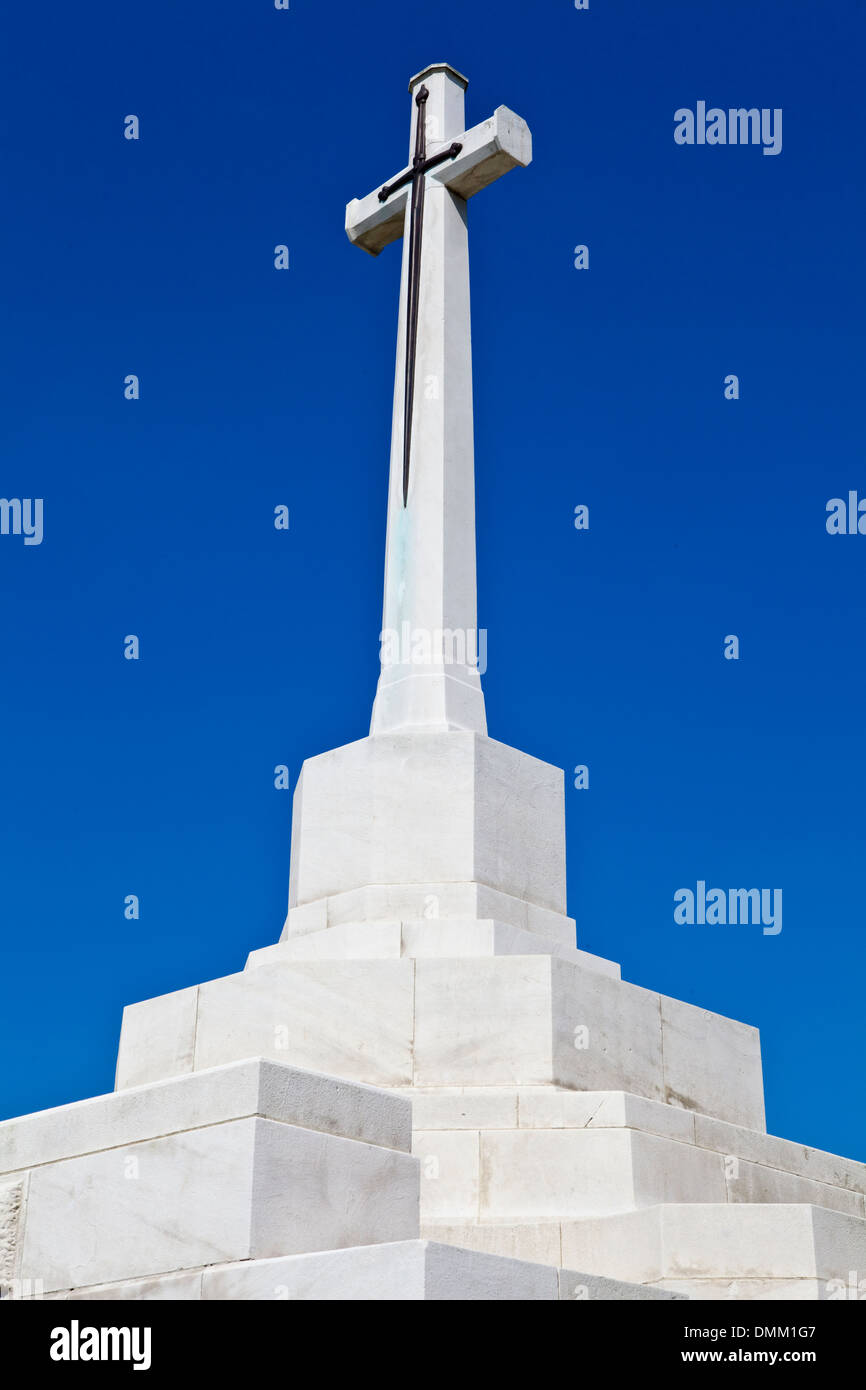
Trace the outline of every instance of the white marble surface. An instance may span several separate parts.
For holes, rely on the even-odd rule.
[[[480,1135],[480,1184],[483,1197],[479,1209],[479,1220],[519,1223],[561,1221],[607,1211],[617,1211],[664,1202],[726,1201],[722,1156],[654,1136],[627,1130],[559,1130],[494,1131]],[[423,1204],[430,1185],[422,1180],[422,1219],[435,1219]]]
[[[153,1028],[170,1029],[172,1019],[161,1002],[139,1004],[125,1014],[118,1067],[118,1086],[158,1079],[164,1053],[192,1055],[196,1069],[216,1066],[247,1056],[263,1056],[377,1086],[461,1087],[466,1086],[556,1086],[583,1091],[626,1090],[650,1100],[688,1099],[690,1109],[758,1131],[765,1125],[758,1031],[685,1004],[676,1006],[678,1046],[667,1052],[669,1000],[574,961],[539,954],[526,956],[289,961],[274,958],[252,969],[199,986],[196,1014],[184,1010],[179,1026],[186,1031],[173,1047],[166,1036],[155,1062],[147,1045],[147,1013],[153,1008]],[[686,1069],[682,1039],[690,1033],[697,1041]],[[739,1086],[730,1086],[729,1068],[737,1071]]]
[[[517,1224],[552,1222],[667,1203],[810,1203],[859,1217],[866,1216],[866,1165],[846,1164],[847,1186],[818,1181],[803,1171],[831,1178],[842,1161],[727,1125],[722,1127],[728,1147],[706,1146],[695,1139],[696,1122],[702,1118],[677,1108],[622,1093],[578,1093],[544,1087],[482,1088],[413,1091],[414,1152],[421,1156],[422,1225],[438,1222],[450,1225],[471,1221]],[[763,1163],[749,1163],[737,1157],[737,1147],[753,1153],[763,1150]]]
[[[406,1100],[374,1088],[260,1058],[250,1059],[82,1101],[0,1123],[0,1175],[161,1136],[258,1115],[283,1122],[408,1152],[411,1146],[411,1106]]]
[[[328,928],[415,921],[427,914],[428,920],[495,921],[543,938],[545,943],[554,942],[566,948],[575,947],[576,931],[574,920],[564,915],[478,882],[426,881],[406,884],[371,884],[313,900],[308,903],[290,907],[280,941],[323,931]],[[610,963],[609,973],[619,974],[619,968]]]
[[[309,963],[262,967],[201,986],[196,1045],[196,1066],[215,1065],[235,1055],[260,1054],[378,1086],[404,1085],[411,1078],[413,985],[412,961],[404,960]]]
[[[693,1110],[729,1119],[736,1119],[754,1130],[765,1131],[759,1033],[754,1027],[662,995],[660,999],[665,1078],[665,1099]],[[707,1077],[712,1077],[712,1104],[708,1104]]]
[[[435,1241],[415,1240],[303,1255],[222,1264],[188,1273],[99,1285],[48,1296],[73,1301],[219,1300],[298,1301],[575,1301],[671,1299],[679,1295],[569,1270],[550,1269],[540,1264],[455,1247]]]
[[[616,979],[620,978],[620,968],[616,963],[511,925],[493,920],[448,917],[432,920],[401,920],[349,923],[286,937],[277,944],[257,949],[249,955],[244,969],[254,969],[263,964],[297,960],[392,959],[424,957],[453,958],[504,955],[554,955]]]
[[[684,1289],[684,1281],[781,1280],[816,1280],[847,1279],[850,1271],[866,1267],[866,1221],[809,1205],[691,1205],[656,1206],[640,1211],[562,1224],[562,1255],[568,1265],[643,1283],[672,1280]]]
[[[193,1070],[196,1020],[198,1004],[198,985],[124,1007],[122,1020],[121,1041],[115,1080],[116,1087],[133,1086],[151,1081],[167,1079]]]
[[[566,911],[564,791],[562,771],[503,744],[474,733],[418,730],[366,738],[305,761],[294,793],[288,931],[291,936],[329,925],[329,900],[378,885],[404,889],[399,909],[382,903],[383,920],[419,920],[433,909],[441,919],[453,913],[452,901],[428,890],[438,884],[478,884],[499,895],[495,910],[485,915],[574,947],[574,930]],[[307,917],[296,923],[297,909],[308,909]],[[316,917],[308,918],[316,903],[323,904]],[[532,907],[544,914],[540,922],[531,912]],[[469,915],[461,903],[460,918]]]
[[[503,106],[478,127],[465,129],[464,93],[467,81],[446,65],[436,65],[409,84],[413,95],[426,88],[426,106],[411,102],[410,161],[414,152],[416,122],[424,119],[429,154],[459,142],[458,158],[444,162],[426,178],[416,344],[416,385],[412,405],[407,504],[403,484],[405,370],[411,200],[402,190],[381,203],[378,189],[347,207],[346,228],[351,240],[374,255],[404,230],[393,405],[382,630],[434,633],[477,631],[473,411],[467,199],[513,168],[531,161],[531,137],[524,121]],[[479,674],[468,661],[423,663],[401,657],[400,662],[382,664],[371,724],[373,734],[414,727],[487,731]]]
[[[42,1165],[31,1170],[19,1265],[20,1278],[41,1278],[47,1291],[171,1272],[210,1263],[416,1237],[418,1230],[418,1166],[410,1155],[265,1119],[248,1117]]]

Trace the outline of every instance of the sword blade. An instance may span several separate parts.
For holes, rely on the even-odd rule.
[[[425,107],[429,93],[423,86],[416,97],[417,113],[415,153],[413,167],[408,275],[406,349],[404,384],[403,463],[402,489],[404,510],[407,506],[408,494],[417,345],[418,316],[425,179],[424,163],[426,150]]]

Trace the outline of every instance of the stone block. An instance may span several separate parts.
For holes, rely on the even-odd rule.
[[[533,956],[486,959],[437,960],[423,959],[415,962],[416,978],[415,1083],[421,1086],[486,1086],[548,1083],[554,1080],[550,958]]]
[[[558,1267],[561,1263],[561,1232],[559,1223],[497,1224],[479,1224],[475,1222],[450,1223],[421,1221],[421,1237],[498,1256]]]
[[[261,965],[303,960],[384,959],[431,957],[437,958],[488,957],[502,955],[555,955],[616,979],[620,979],[620,967],[615,963],[528,931],[494,920],[449,917],[428,921],[382,921],[347,923],[287,937],[274,945],[250,952],[245,969],[255,969]]]
[[[420,1162],[421,1184],[421,1211],[425,1220],[474,1221],[478,1219],[479,1207],[479,1134],[466,1130],[446,1131],[416,1131],[413,1140],[413,1152]]]
[[[199,1301],[202,1297],[202,1285],[203,1271],[199,1270],[190,1273],[158,1275],[151,1278],[138,1280],[123,1280],[116,1283],[96,1285],[63,1292],[50,1296],[70,1301]]]
[[[154,1083],[0,1122],[0,1175],[182,1131],[258,1116],[406,1152],[411,1149],[411,1106],[403,1097],[256,1057],[173,1079],[170,1084]]]
[[[745,1096],[750,1101],[748,1116],[739,1122],[758,1132],[765,1130],[759,1032],[754,1027],[664,996],[660,996],[665,1078],[664,1100],[691,1110],[726,1118],[736,1117]],[[707,1076],[712,1077],[712,1104],[708,1104]]]
[[[800,1203],[816,1205],[863,1218],[866,1214],[863,1194],[817,1182],[807,1178],[762,1165],[752,1164],[737,1160],[735,1163],[727,1162],[727,1201],[734,1203]]]
[[[154,1026],[169,1030],[175,1017],[184,1034],[174,1045],[164,1036],[158,1056],[189,1054],[188,1030],[194,1029],[194,1068],[214,1067],[246,1056],[262,1056],[377,1086],[436,1088],[549,1087],[580,1091],[625,1090],[645,1100],[663,1101],[684,1078],[683,1065],[674,1048],[670,1072],[662,1019],[669,1002],[654,993],[546,953],[524,956],[297,961],[273,959],[243,972],[199,986],[195,1017],[155,1001],[125,1014],[118,1067],[118,1086],[159,1079],[148,1045],[148,1012],[153,1008]],[[763,1127],[763,1099],[758,1034],[686,1004],[677,1006],[677,1031],[704,1039],[690,1063],[688,1099],[706,1114],[754,1129]],[[740,1088],[731,1088],[725,1070],[728,1055],[740,1078]]]
[[[17,1165],[28,1192],[6,1263],[19,1280],[41,1280],[46,1293],[182,1271],[214,1263],[414,1238],[418,1234],[419,1163],[401,1148],[408,1142],[410,1106],[401,1098],[254,1059],[244,1063],[115,1094],[4,1123],[0,1128],[2,1163]]]
[[[408,960],[351,961],[269,964],[199,986],[193,1059],[196,1070],[217,1066],[245,1057],[259,1056],[373,1085],[396,1086],[412,1083],[413,963]],[[147,1001],[136,1006],[135,1028],[129,1029],[125,1012],[117,1070],[118,1089],[134,1082],[159,1080],[159,1070],[151,1070],[151,1054],[140,1042],[147,1033],[146,1018],[152,1009],[156,1023],[167,1024],[159,1001]]]
[[[518,1093],[518,1123],[521,1128],[555,1129],[560,1128],[631,1128],[688,1143],[694,1143],[695,1115],[672,1105],[648,1100],[622,1091],[598,1091],[578,1092],[549,1087],[521,1089]]]
[[[543,937],[547,943],[555,942],[568,948],[574,948],[576,936],[574,920],[556,912],[476,882],[434,882],[426,881],[411,884],[371,885],[290,907],[280,941],[337,927],[398,921],[433,920],[430,914],[436,913],[440,922],[450,919],[477,921],[494,920]]]
[[[716,1285],[732,1281],[803,1280],[825,1282],[848,1278],[851,1270],[866,1269],[866,1220],[810,1205],[717,1204],[661,1205],[659,1207],[562,1224],[562,1256],[566,1265],[638,1283],[674,1283],[681,1291],[694,1286],[698,1294],[702,1280]]]
[[[219,1264],[191,1273],[93,1286],[59,1295],[70,1300],[138,1300],[170,1299],[220,1301],[254,1300],[259,1301],[558,1301],[560,1294],[557,1269],[417,1239],[323,1252]]]
[[[559,1275],[561,1300],[580,1301],[688,1301],[688,1294],[670,1291],[656,1286],[638,1285],[569,1270],[561,1269]]]
[[[683,1080],[683,1065],[674,1052],[674,1072],[669,1072],[663,1030],[662,997],[630,984],[589,971],[572,962],[549,957],[504,957],[453,961],[416,960],[415,1084],[421,1086],[553,1086],[582,1091],[625,1090],[650,1100],[664,1101],[673,1089],[668,1079]],[[762,1079],[757,1031],[731,1029],[727,1019],[681,1004],[678,1014],[680,1032],[704,1033],[706,1042],[690,1063],[688,1098],[692,1107],[742,1125],[761,1128],[764,1122]],[[729,1046],[741,1085],[731,1089],[725,1072]],[[690,1013],[700,1016],[689,1025]]]
[[[688,1145],[626,1129],[533,1129],[481,1133],[481,1222],[557,1222],[607,1211],[620,1211],[661,1202],[725,1201],[725,1183],[721,1156]],[[427,1189],[421,1188],[423,1220],[434,1218],[422,1201]]]
[[[416,729],[408,733],[378,734],[305,761],[294,797],[288,932],[310,930],[310,922],[293,923],[292,911],[376,885],[400,887],[414,894],[414,910],[386,911],[387,919],[424,917],[424,897],[420,890],[438,884],[478,884],[501,895],[502,920],[525,930],[534,930],[535,922],[522,910],[517,921],[508,914],[510,901],[531,905],[550,915],[546,934],[574,946],[573,928],[566,916],[563,772],[483,735],[464,731],[438,732]],[[449,912],[449,903],[436,903],[440,919]],[[326,906],[318,926],[332,925]]]
[[[866,1164],[847,1159],[783,1139],[702,1115],[695,1115],[695,1142],[700,1145],[740,1160],[796,1174],[820,1183],[862,1194],[866,1193]]]
[[[121,1033],[122,1041],[116,1076],[116,1086],[135,1086],[149,1081],[167,1079],[193,1070],[198,992],[195,986],[124,1007]]]
[[[518,1091],[513,1088],[488,1087],[484,1088],[447,1088],[427,1090],[420,1088],[409,1088],[401,1092],[411,1101],[414,1130],[515,1129],[518,1123]]]

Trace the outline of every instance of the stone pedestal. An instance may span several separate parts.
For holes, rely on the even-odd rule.
[[[562,771],[478,733],[421,731],[373,736],[305,761],[294,795],[288,916],[283,938],[344,924],[399,919],[492,919],[569,946],[575,945],[575,928],[566,911],[564,792]]]
[[[410,184],[426,178],[426,218],[415,226],[411,325],[407,333],[408,239],[404,242],[382,631],[420,636],[434,660],[403,654],[382,667],[369,737],[305,761],[294,798],[288,915],[280,942],[253,952],[240,973],[129,1006],[124,1013],[114,1095],[0,1124],[0,1285],[20,1297],[37,1281],[56,1299],[438,1299],[821,1298],[866,1264],[866,1167],[766,1136],[758,1030],[621,979],[619,965],[579,950],[567,911],[563,772],[488,737],[480,675],[466,655],[477,632],[467,200],[506,171],[532,158],[527,126],[503,107],[479,127],[463,130],[464,77],[443,63],[412,78],[412,138],[423,129],[436,165],[418,164],[347,208],[349,238],[374,255],[411,226]],[[412,411],[403,410],[410,362],[419,383]],[[417,318],[417,353],[406,356]]]

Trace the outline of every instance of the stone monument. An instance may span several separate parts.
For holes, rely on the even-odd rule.
[[[409,165],[346,212],[348,238],[372,256],[404,237],[385,563],[382,665],[368,738],[306,760],[294,797],[288,913],[280,942],[251,954],[240,973],[126,1007],[114,1093],[0,1124],[0,1282],[12,1296],[69,1299],[290,1299],[825,1298],[866,1264],[866,1167],[765,1134],[760,1044],[756,1029],[621,980],[619,965],[580,950],[566,906],[563,772],[489,737],[477,661],[472,398],[467,223],[469,198],[532,157],[528,126],[506,107],[466,130],[463,76],[441,63],[412,78]]]

